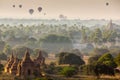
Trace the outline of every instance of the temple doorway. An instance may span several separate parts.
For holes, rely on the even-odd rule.
[[[31,70],[29,68],[27,72],[29,72],[26,74],[31,75]]]

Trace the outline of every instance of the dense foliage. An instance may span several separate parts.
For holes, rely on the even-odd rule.
[[[0,74],[1,74],[4,68],[4,67],[1,63],[0,65]]]
[[[77,74],[77,72],[76,68],[72,67],[64,67],[61,71],[60,73],[65,76],[67,77],[71,77],[76,74]]]
[[[88,64],[92,64],[92,65],[96,64],[98,60],[101,56],[102,55],[95,55],[91,56],[88,60]]]
[[[7,55],[2,52],[0,52],[0,60],[7,60]]]
[[[117,65],[114,60],[113,56],[109,53],[107,53],[103,55],[98,59],[98,63],[100,64],[104,64],[113,68],[115,68]]]
[[[43,57],[48,57],[48,53],[46,51],[42,50],[41,50],[37,48],[38,49],[34,49],[34,54],[33,55],[34,57],[39,55],[37,54],[41,51]]]
[[[115,59],[115,61],[119,67],[120,65],[120,52]]]
[[[94,70],[95,75],[99,78],[100,76],[104,74],[104,75],[108,75],[113,76],[115,75],[114,68],[112,68],[112,67],[105,64],[96,64]]]
[[[84,65],[80,66],[80,71],[81,73],[79,74],[86,75],[95,75],[94,68],[95,70],[95,65],[93,64],[87,64],[89,65]]]
[[[44,38],[40,39],[41,45],[40,43],[41,48],[50,52],[56,52],[56,53],[62,49],[62,50],[67,51],[72,49],[73,48],[72,43],[69,37],[65,36],[58,35],[52,34],[45,36]]]
[[[61,52],[59,55],[59,62],[57,63],[61,64],[65,64],[76,65],[80,65],[85,64],[85,63],[80,56],[75,55],[77,54],[66,52]]]

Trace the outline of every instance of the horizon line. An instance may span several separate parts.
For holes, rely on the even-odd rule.
[[[111,20],[120,20],[120,19],[108,19],[100,18],[102,19],[98,18],[93,18],[83,19],[77,18],[65,19],[53,18],[0,18],[0,20],[6,19],[7,20],[106,20],[104,21]]]

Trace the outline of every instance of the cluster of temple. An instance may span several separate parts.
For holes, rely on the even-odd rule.
[[[26,51],[24,56],[23,59],[20,60],[16,57],[14,57],[13,53],[10,58],[7,62],[7,63],[4,68],[4,72],[7,73],[12,74],[18,76],[34,76],[36,73],[36,76],[41,76],[42,75],[41,72],[41,66],[45,64],[45,59],[42,55],[42,53],[40,50],[38,57],[36,59],[32,60],[30,57],[30,55],[28,51]]]

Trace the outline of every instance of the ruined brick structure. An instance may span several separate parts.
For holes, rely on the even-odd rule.
[[[24,56],[22,60],[20,60],[16,57],[14,57],[13,53],[10,58],[7,62],[7,63],[4,68],[4,72],[7,73],[19,76],[41,76],[41,68],[40,67],[45,64],[45,59],[42,55],[42,53],[40,50],[38,57],[36,59],[32,60],[30,57],[30,55],[28,51],[26,51]]]

